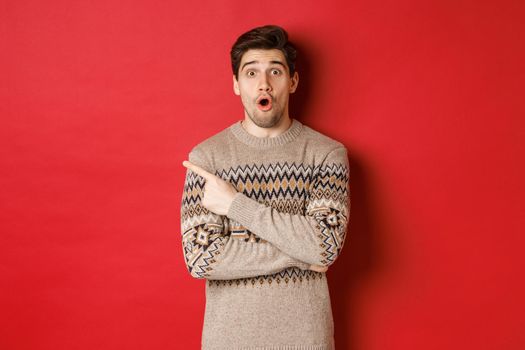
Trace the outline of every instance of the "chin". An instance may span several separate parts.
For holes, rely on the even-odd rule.
[[[265,128],[269,128],[273,127],[278,124],[281,119],[282,116],[279,116],[272,115],[268,116],[264,116],[261,118],[256,118],[255,120],[251,118],[254,123],[255,124],[260,127]]]

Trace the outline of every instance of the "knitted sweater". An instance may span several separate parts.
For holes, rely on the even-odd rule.
[[[183,252],[187,268],[192,277],[206,280],[206,303],[201,342],[203,350],[294,349],[323,350],[334,349],[334,326],[329,292],[326,274],[309,270],[310,264],[328,266],[334,263],[341,252],[345,238],[350,209],[349,168],[346,148],[343,144],[310,128],[293,118],[292,125],[277,137],[260,138],[250,134],[243,128],[240,120],[198,144],[190,152],[189,161],[231,183],[238,190],[226,216],[218,215],[206,209],[201,203],[205,179],[187,169],[181,205],[181,223]]]

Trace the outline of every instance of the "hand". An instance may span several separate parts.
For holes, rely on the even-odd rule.
[[[328,266],[324,266],[316,265],[312,264],[311,266],[310,264],[309,270],[315,271],[318,272],[326,272],[328,270]]]
[[[183,166],[201,176],[205,179],[205,183],[203,197],[201,203],[205,208],[219,215],[226,215],[236,193],[238,192],[232,184],[210,173],[198,166],[188,161],[183,161]]]

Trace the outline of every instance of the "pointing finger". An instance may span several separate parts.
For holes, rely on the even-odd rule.
[[[209,180],[210,180],[216,176],[208,172],[202,168],[188,161],[183,161],[182,165],[194,172],[203,177],[204,179]]]

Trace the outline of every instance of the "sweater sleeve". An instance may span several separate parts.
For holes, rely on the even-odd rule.
[[[338,257],[344,244],[350,209],[349,164],[347,156],[347,151],[344,146],[340,146],[329,152],[322,163],[314,169],[308,200],[306,206],[305,215],[284,213],[257,201],[240,192],[236,194],[227,214],[227,216],[239,222],[258,236],[271,243],[285,253],[295,258],[308,263],[325,266],[330,266]]]
[[[283,252],[268,242],[252,242],[246,241],[242,238],[232,238],[228,228],[228,219],[224,216],[218,215],[206,209],[201,203],[204,191],[205,179],[187,168],[181,204],[181,224],[183,253],[188,272],[195,278],[215,280],[225,280],[243,278],[272,274],[293,266],[303,269],[308,269],[310,265],[294,258]],[[211,173],[215,173],[206,160],[205,155],[199,150],[194,148],[189,155],[189,161]]]

